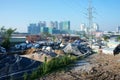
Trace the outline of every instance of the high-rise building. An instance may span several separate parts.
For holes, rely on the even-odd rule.
[[[48,26],[50,28],[58,29],[58,22],[56,20],[55,22],[51,21],[50,22]]]
[[[117,32],[120,33],[120,26],[117,27]]]
[[[85,31],[86,29],[86,25],[85,24],[81,24],[80,27],[80,31]]]
[[[41,30],[40,32],[43,33],[48,33],[49,32],[49,28],[47,27],[41,27],[40,31]]]
[[[97,23],[93,23],[93,31],[99,31],[99,25]]]
[[[63,30],[65,30],[69,31],[70,29],[70,21],[64,21],[63,24]]]
[[[56,20],[54,23],[54,28],[57,29],[58,29],[58,22]]]
[[[69,31],[70,29],[70,21],[63,21],[59,23],[59,29],[62,30]]]
[[[30,24],[28,27],[28,33],[31,34],[39,34],[40,33],[40,29],[39,26],[38,26],[35,24]]]
[[[30,24],[28,27],[28,33],[31,34],[37,34],[41,33],[48,32],[52,34],[57,34],[61,33],[65,34],[70,32],[70,21],[63,21],[59,23],[59,26],[57,21],[50,21],[49,26],[48,24],[47,26],[45,21],[41,21],[37,24]]]
[[[80,27],[80,31],[87,33],[88,33],[89,29],[86,25],[87,24],[81,24]]]
[[[62,20],[59,24],[59,30],[63,30],[63,23]]]
[[[49,33],[52,34],[60,34],[60,30],[52,28],[49,28]]]
[[[46,27],[46,21],[41,21],[38,23],[39,33],[41,33],[41,27]]]
[[[38,24],[39,27],[46,27],[46,21],[40,21]]]
[[[51,21],[49,23],[49,28],[54,28],[54,23],[55,22]]]

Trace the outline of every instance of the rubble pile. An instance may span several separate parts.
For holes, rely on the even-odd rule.
[[[73,43],[69,43],[63,50],[64,50],[64,52],[68,53],[72,53],[74,55],[80,56],[84,55],[88,55],[92,54],[92,50],[87,44],[83,44],[83,42],[79,40],[74,41]]]
[[[61,42],[60,41],[56,42],[44,42],[40,43],[42,42],[32,43],[23,43],[15,45],[14,49],[15,53],[13,54],[8,55],[6,54],[1,54],[0,57],[0,79],[6,77],[6,76],[9,77],[12,75],[18,75],[18,73],[23,74],[23,73],[38,67],[41,63],[42,64],[45,60],[46,57],[47,61],[49,61],[55,57],[61,56],[66,54],[71,53],[72,55],[81,56],[85,55],[89,55],[93,52],[92,51],[86,44],[83,44],[84,42],[80,40],[76,40],[76,41],[69,43],[69,42],[65,44],[64,44]],[[16,53],[17,50],[20,53]]]
[[[21,75],[19,74],[24,74],[24,72],[30,71],[36,68],[41,64],[43,63],[36,61],[23,57],[22,57],[18,55],[17,54],[13,55],[0,54],[0,80],[8,78],[13,75],[15,76],[13,77],[17,77]]]
[[[45,61],[45,56],[47,59],[47,61],[50,61],[52,58],[57,56],[58,55],[53,52],[48,52],[38,51],[40,52],[36,52],[32,54],[21,55],[22,57],[26,57],[31,59],[43,62]]]

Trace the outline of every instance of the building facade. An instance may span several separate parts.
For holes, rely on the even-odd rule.
[[[120,33],[120,26],[117,27],[117,32]]]
[[[93,23],[93,31],[99,31],[99,25],[97,23]]]
[[[28,29],[28,33],[32,35],[35,35],[33,34],[37,35],[41,33],[45,33],[56,34],[65,34],[70,33],[70,21],[63,21],[59,23],[56,21],[50,21],[49,26],[48,24],[48,28],[45,21],[41,21],[37,24],[29,24]],[[58,24],[59,24],[59,25],[58,26]]]
[[[40,32],[40,27],[35,24],[30,24],[28,27],[28,33],[31,34],[39,34]]]
[[[53,22],[55,21],[50,21],[48,27],[51,28],[58,29],[58,22],[57,21]]]
[[[49,28],[47,27],[41,27],[41,31],[39,32],[44,33],[49,33]]]
[[[63,21],[59,23],[59,29],[61,30],[70,31],[70,21]]]

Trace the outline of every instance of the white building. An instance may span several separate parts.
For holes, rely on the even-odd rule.
[[[93,31],[99,31],[99,25],[97,23],[93,23]]]
[[[50,21],[48,24],[49,29],[50,28],[53,28],[58,29],[58,22],[56,21]]]
[[[120,33],[120,26],[118,26],[116,30],[117,30],[118,33]]]
[[[88,29],[86,25],[85,24],[81,24],[80,27],[80,31],[88,32]]]
[[[80,30],[83,31],[85,31],[85,27],[86,29],[85,24],[81,24],[80,26]]]

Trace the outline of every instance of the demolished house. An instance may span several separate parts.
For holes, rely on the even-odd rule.
[[[77,47],[78,46],[75,46],[70,43],[63,49],[65,53],[70,53],[74,55],[81,56],[83,55],[79,50]]]
[[[88,46],[86,44],[82,44],[82,42],[78,41],[77,42],[71,43],[70,43],[63,49],[65,53],[70,53],[77,56],[88,55],[92,54],[92,49]]]

